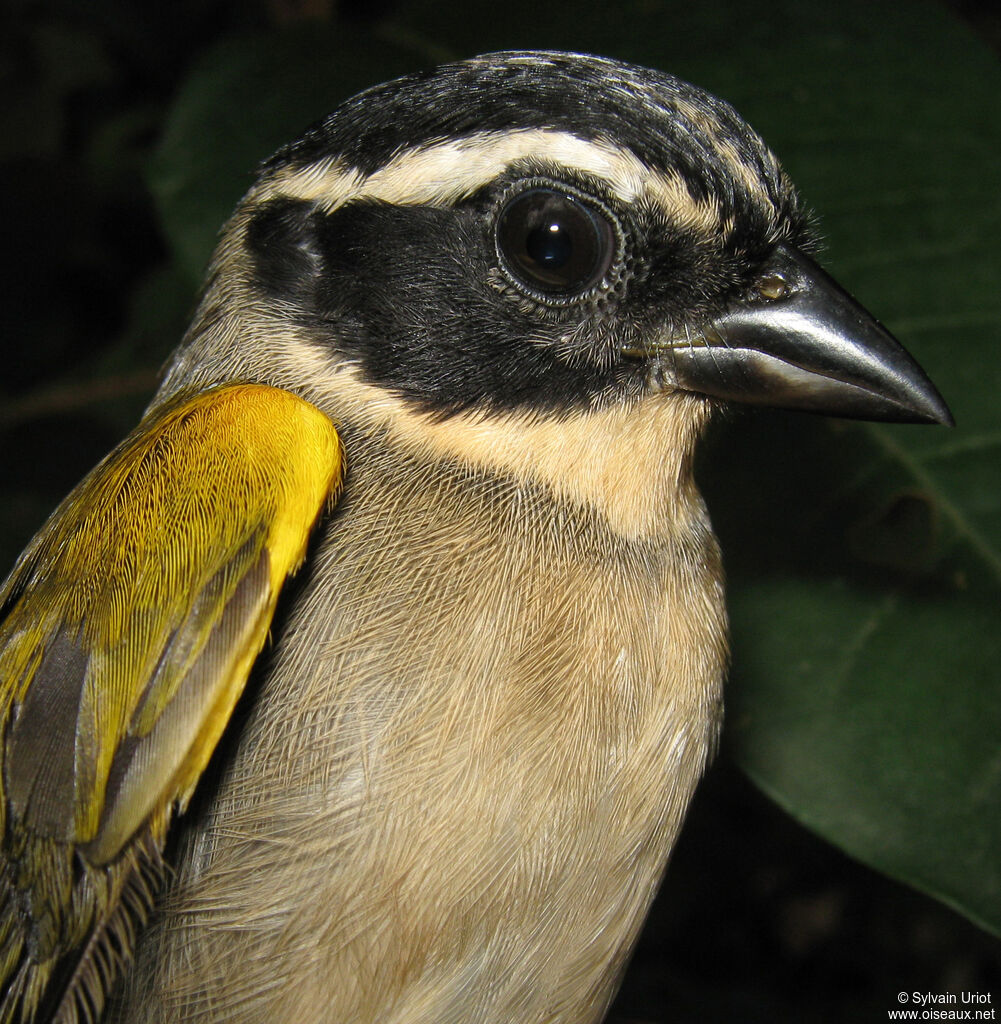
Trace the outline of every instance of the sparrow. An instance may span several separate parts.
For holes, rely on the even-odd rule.
[[[586,1024],[605,1015],[719,732],[728,633],[720,552],[692,473],[694,447],[717,408],[734,401],[879,420],[949,424],[947,405],[907,352],[816,264],[810,219],[774,155],[728,104],[669,75],[607,59],[559,52],[508,52],[465,60],[374,87],[349,100],[268,161],[223,231],[195,317],[140,425],[65,500],[23,554],[0,592],[0,1022],[211,1024]]]

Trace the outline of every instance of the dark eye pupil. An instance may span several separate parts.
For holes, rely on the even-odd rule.
[[[558,221],[554,220],[531,231],[526,240],[526,254],[536,263],[547,268],[561,268],[569,263],[573,255],[573,245],[572,232]]]
[[[498,247],[508,269],[517,280],[533,291],[556,297],[571,297],[585,292],[599,283],[609,268],[614,255],[615,235],[605,216],[574,197],[560,191],[541,187],[527,190],[511,199],[502,210],[498,222]]]

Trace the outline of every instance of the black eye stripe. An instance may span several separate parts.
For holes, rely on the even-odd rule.
[[[505,201],[497,218],[496,245],[502,266],[514,283],[533,297],[563,304],[588,296],[604,280],[615,260],[619,247],[619,234],[605,209],[573,190],[556,182],[528,182]]]

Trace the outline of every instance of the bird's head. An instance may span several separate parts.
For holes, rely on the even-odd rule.
[[[812,262],[810,228],[795,190],[770,150],[728,104],[669,75],[600,58],[544,52],[487,55],[377,86],[350,100],[270,160],[226,230],[198,320],[167,381],[249,378],[290,387],[322,405],[329,384],[344,402],[346,381],[406,413],[441,421],[547,422],[610,414],[668,395],[690,424],[700,424],[718,398],[859,417],[947,423],[949,412],[931,383],[898,343]]]

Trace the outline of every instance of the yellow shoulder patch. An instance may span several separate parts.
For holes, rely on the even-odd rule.
[[[333,424],[314,407],[288,392],[257,385],[239,385],[176,399],[152,414],[70,494],[33,541],[0,591],[0,712],[3,858],[25,896],[47,922],[25,945],[11,934],[11,922],[0,919],[0,983],[21,957],[65,956],[69,932],[89,929],[84,920],[56,922],[83,914],[94,927],[109,908],[82,908],[87,899],[54,881],[63,851],[74,852],[95,868],[112,864],[137,836],[149,836],[159,848],[174,808],[184,808],[223,731],[265,639],[282,584],[303,560],[311,528],[338,491],[343,474],[340,442]],[[16,901],[9,897],[0,914],[11,915]]]
[[[340,477],[340,448],[332,423],[314,408],[286,391],[250,385],[224,388],[172,403],[152,416],[86,478],[56,512],[22,558],[0,596],[5,613],[0,629],[0,714],[8,729],[3,772],[14,817],[37,833],[75,843],[98,843],[97,862],[112,856],[158,802],[186,800],[220,733],[264,640],[282,582],[302,561],[309,532]],[[134,780],[119,758],[124,744],[143,746],[168,712],[172,727],[154,750],[142,749],[142,779]],[[189,704],[182,729],[170,706],[176,697]],[[192,693],[183,681],[194,669],[204,692]],[[107,792],[112,768],[117,792]]]

